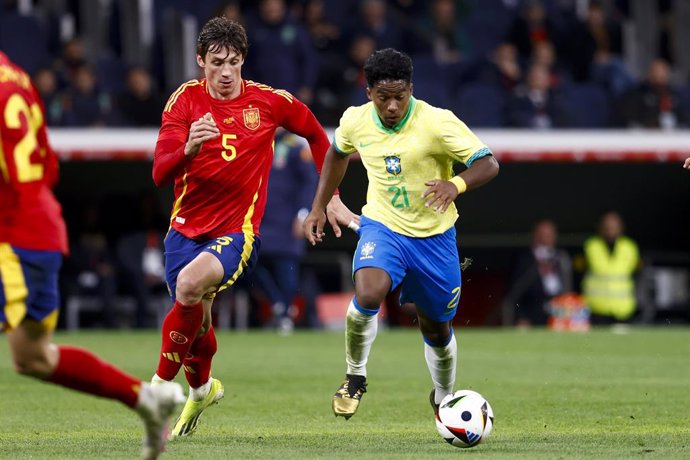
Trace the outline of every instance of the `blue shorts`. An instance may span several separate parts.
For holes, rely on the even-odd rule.
[[[378,222],[362,216],[359,233],[360,237],[353,261],[353,273],[362,268],[375,267],[386,271],[392,280],[392,290],[401,285],[400,303],[414,302],[431,321],[442,322],[449,321],[455,316],[461,291],[461,274],[456,239],[456,232],[454,227],[441,234],[423,238],[408,237],[395,232]]]
[[[233,284],[252,269],[256,264],[260,242],[259,238],[254,235],[246,235],[242,233],[231,233],[218,238],[206,241],[196,241],[186,237],[174,229],[170,229],[164,241],[165,253],[165,262],[166,280],[171,297],[175,300],[176,283],[179,272],[202,252],[207,252],[215,256],[222,264],[224,271],[224,276],[216,291],[223,290]]]
[[[12,246],[8,243],[0,243],[0,330],[4,328],[10,329],[15,328],[25,319],[30,319],[44,323],[47,330],[53,330],[56,326],[59,308],[58,274],[62,263],[63,255],[58,251],[42,251],[21,249]]]

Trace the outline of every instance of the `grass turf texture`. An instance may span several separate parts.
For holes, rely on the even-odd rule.
[[[446,444],[436,432],[427,397],[432,384],[425,365],[421,340],[416,330],[380,331],[369,362],[369,392],[364,395],[359,412],[349,421],[332,416],[330,399],[344,375],[344,349],[342,332],[300,332],[285,338],[268,332],[218,333],[219,352],[214,363],[214,373],[226,386],[226,399],[206,412],[196,435],[169,444],[165,459],[264,458],[447,458],[461,455],[476,458],[690,458],[690,329],[634,329],[625,335],[615,335],[607,328],[584,334],[562,334],[539,330],[458,330],[459,360],[457,389],[468,388],[481,392],[492,404],[496,418],[494,431],[486,443],[465,451]],[[121,404],[86,396],[15,375],[12,370],[6,340],[0,341],[0,458],[137,458],[142,430],[138,418]],[[57,335],[56,342],[84,346],[141,378],[148,378],[154,371],[160,339],[156,332],[83,332]]]

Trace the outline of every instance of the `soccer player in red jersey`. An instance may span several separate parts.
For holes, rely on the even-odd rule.
[[[139,413],[147,426],[142,458],[158,458],[167,437],[166,426],[177,404],[184,402],[182,388],[173,382],[159,387],[140,381],[83,349],[52,343],[52,335],[57,322],[59,305],[58,274],[63,256],[67,251],[67,234],[60,207],[51,190],[58,177],[58,160],[48,141],[43,104],[27,73],[11,61],[0,51],[0,330],[5,329],[14,365],[18,373],[87,393],[120,401]]]
[[[170,97],[165,107],[153,162],[153,178],[158,187],[174,180],[175,199],[171,219],[171,227],[165,240],[166,278],[174,303],[162,326],[162,343],[158,366],[152,382],[172,381],[182,367],[190,387],[189,398],[172,431],[173,436],[186,436],[194,432],[204,409],[222,399],[224,390],[220,380],[210,377],[211,361],[218,347],[211,322],[211,306],[215,293],[231,285],[255,265],[259,243],[259,228],[265,207],[268,179],[272,164],[274,133],[279,125],[307,139],[318,170],[321,166],[330,143],[323,129],[309,109],[288,92],[243,79],[240,73],[249,47],[243,25],[223,17],[210,19],[203,27],[197,40],[197,63],[204,70],[205,78],[184,83]],[[345,207],[337,195],[330,200],[328,216],[337,237],[341,235],[338,223],[358,222],[359,218]]]

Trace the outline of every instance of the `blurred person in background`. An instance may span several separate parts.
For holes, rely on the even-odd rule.
[[[658,128],[669,130],[687,126],[688,122],[684,102],[677,89],[670,81],[671,69],[667,61],[658,57],[650,63],[645,81],[621,96],[619,100],[619,114],[625,127],[652,128]]]
[[[165,107],[154,155],[152,176],[158,188],[173,182],[175,199],[171,215],[171,227],[164,241],[166,279],[173,304],[162,325],[162,340],[158,366],[151,382],[173,381],[182,368],[190,387],[189,397],[172,431],[172,436],[187,436],[195,432],[203,411],[224,397],[224,388],[220,380],[211,376],[211,364],[218,347],[210,313],[216,293],[233,285],[254,268],[261,243],[259,228],[266,209],[267,190],[273,157],[273,145],[276,128],[283,127],[306,139],[319,171],[329,144],[325,131],[305,104],[286,91],[242,78],[242,70],[249,48],[246,31],[241,24],[223,17],[210,19],[202,28],[197,39],[197,63],[204,71],[205,79],[187,81],[172,93]],[[329,204],[329,218],[337,236],[341,235],[339,225],[360,220],[340,200],[339,195],[332,195]],[[273,63],[273,71],[279,74],[283,70],[280,61]]]
[[[432,55],[437,63],[444,64],[455,64],[467,57],[471,49],[471,43],[460,22],[455,0],[433,0],[430,9],[430,15],[424,15],[420,18],[418,27],[422,31],[421,36],[426,46],[425,48],[416,47],[415,52]]]
[[[636,309],[636,296],[634,275],[640,267],[640,257],[637,245],[632,239],[624,235],[624,224],[619,212],[607,212],[601,218],[599,223],[598,234],[587,239],[584,244],[584,262],[586,266],[586,270],[582,285],[583,294],[591,311],[591,324],[608,324],[627,321],[632,317]]]
[[[156,387],[133,377],[84,349],[52,343],[59,312],[58,276],[63,257],[67,252],[67,234],[61,208],[51,190],[58,180],[58,160],[48,141],[43,104],[27,73],[8,59],[4,53],[0,52],[0,130],[0,258],[0,330],[5,331],[15,370],[20,374],[86,393],[119,401],[137,412],[144,421],[146,430],[142,458],[155,460],[163,449],[167,436],[167,423],[177,404],[185,400],[181,387],[175,382]]]
[[[566,107],[558,92],[553,90],[551,76],[549,69],[542,65],[536,64],[530,67],[527,73],[525,83],[516,87],[508,102],[508,122],[510,126],[522,128],[547,129],[563,127],[566,123],[567,117]]]
[[[260,227],[262,238],[261,250],[256,268],[251,276],[263,292],[267,294],[272,304],[273,319],[271,323],[281,333],[290,333],[294,326],[293,301],[299,290],[301,262],[304,256],[306,243],[303,237],[302,225],[308,213],[310,204],[315,191],[318,178],[308,147],[300,142],[295,136],[280,129],[276,136],[271,176],[268,188],[266,208],[271,211],[265,214]]]
[[[583,21],[578,21],[569,36],[568,44],[564,52],[564,59],[568,61],[575,80],[581,82],[592,81],[600,83],[616,96],[621,94],[632,86],[633,80],[623,61],[623,47],[622,28],[619,22],[607,16],[606,11],[601,1],[593,0],[588,3],[586,15]]]
[[[160,125],[161,114],[165,101],[153,84],[152,78],[148,70],[140,66],[134,66],[127,73],[127,85],[125,91],[117,99],[117,109],[121,123],[127,126],[141,126],[151,127]]]
[[[522,80],[522,69],[519,62],[517,49],[514,44],[507,42],[503,42],[498,44],[490,54],[479,66],[476,73],[476,80],[483,82],[493,84],[500,87],[508,93],[512,92]]]
[[[115,298],[118,292],[118,285],[115,261],[100,219],[99,206],[96,202],[83,205],[80,226],[70,248],[70,255],[65,265],[65,273],[68,295],[95,297],[101,306],[100,318],[102,322],[100,326],[109,328],[116,327],[115,308]]]
[[[533,47],[538,43],[546,41],[550,41],[558,50],[560,45],[560,37],[559,32],[547,14],[545,7],[541,0],[526,0],[522,5],[521,13],[514,20],[508,32],[507,40],[515,45],[521,60],[527,61],[533,52]]]
[[[307,105],[311,104],[318,74],[318,64],[316,52],[305,27],[290,14],[284,0],[259,0],[258,5],[258,14],[250,15],[247,20],[249,37],[252,47],[252,61],[248,62],[246,71],[249,78],[290,92]]]
[[[62,120],[62,104],[60,100],[60,94],[58,88],[58,82],[56,73],[50,68],[45,67],[40,69],[32,76],[39,95],[44,102],[46,110],[46,123],[50,126],[59,126]]]
[[[558,234],[556,225],[552,220],[544,219],[536,223],[532,232],[532,242],[530,247],[520,253],[514,267],[508,292],[504,300],[504,313],[506,317],[515,318],[515,324],[519,327],[526,327],[546,324],[550,299],[572,290],[572,262],[567,252],[557,247],[557,240]]]
[[[73,82],[63,90],[60,96],[62,107],[62,125],[70,127],[93,127],[109,125],[113,123],[112,99],[110,94],[100,89],[94,70],[89,64],[82,64],[75,70]]]
[[[350,37],[365,35],[372,37],[376,44],[376,49],[388,48],[388,47],[400,49],[403,44],[403,31],[389,11],[386,1],[382,0],[361,0],[359,4],[359,16],[355,26],[350,32]]]

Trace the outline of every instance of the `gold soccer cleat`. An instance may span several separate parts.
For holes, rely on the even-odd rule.
[[[334,395],[332,399],[332,406],[335,416],[343,416],[347,421],[357,410],[362,396],[366,391],[366,377],[363,376],[347,374],[346,378]]]

